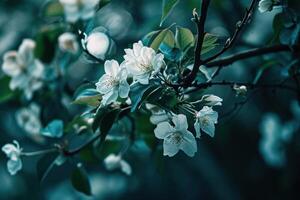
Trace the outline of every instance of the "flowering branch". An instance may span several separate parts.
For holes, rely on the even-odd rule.
[[[299,52],[300,50],[300,45],[291,46],[287,45],[273,45],[273,46],[258,48],[256,48],[244,51],[238,53],[221,59],[207,63],[206,66],[207,67],[223,66],[227,66],[237,61],[253,57],[272,53],[285,52]]]

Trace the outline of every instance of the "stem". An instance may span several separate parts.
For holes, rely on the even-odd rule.
[[[21,155],[24,156],[36,156],[45,154],[57,152],[59,150],[56,148],[51,148],[53,149],[39,150],[41,151],[29,152],[21,152]]]

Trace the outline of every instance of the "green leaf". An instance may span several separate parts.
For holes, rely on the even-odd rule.
[[[76,168],[73,172],[71,176],[71,182],[73,187],[78,191],[87,195],[92,195],[91,191],[91,187],[88,176],[86,172],[86,171],[82,165],[83,164],[78,164]]]
[[[35,54],[36,58],[37,58],[46,63],[50,63],[54,57],[57,43],[57,39],[61,33],[62,34],[64,31],[64,27],[56,24],[57,25],[51,25],[43,27],[37,34],[37,35],[35,39],[36,43]]]
[[[87,88],[77,93],[77,95],[72,103],[77,104],[86,105],[94,107],[96,107],[100,105],[101,97],[101,95],[96,89],[92,88]]]
[[[51,154],[47,154],[40,158],[38,162],[37,163],[37,176],[40,182],[41,183],[42,183],[53,168],[56,164],[56,160],[60,155],[57,153],[53,153]]]
[[[0,103],[3,103],[9,100],[10,99],[14,96],[14,92],[10,90],[9,86],[10,80],[11,79],[7,76],[3,76],[0,80]]]
[[[214,35],[207,33],[206,33],[204,37],[204,39],[202,47],[201,54],[203,54],[207,53],[212,50],[218,45],[217,40],[218,42],[218,37]]]
[[[163,23],[169,15],[174,7],[179,3],[179,0],[163,0],[162,3],[162,13],[160,25],[161,27]]]
[[[159,34],[155,37],[151,43],[150,47],[156,51],[157,51],[162,43],[169,33],[169,29],[163,29],[163,30],[159,32]]]
[[[134,112],[143,101],[144,95],[147,95],[147,90],[148,92],[148,94],[152,91],[157,88],[157,86],[153,84],[144,85],[139,83],[138,81],[131,86],[129,96],[131,100],[132,103],[131,108],[131,112]]]
[[[54,120],[50,122],[41,132],[42,135],[54,138],[60,138],[63,134],[63,121],[61,120]]]
[[[176,27],[176,35],[175,33],[176,46],[182,50],[183,51],[184,51],[189,48],[193,46],[194,46],[195,40],[193,33],[189,30],[190,29],[180,27]]]

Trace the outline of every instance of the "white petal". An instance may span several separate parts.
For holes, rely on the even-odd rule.
[[[205,124],[201,123],[201,129],[210,136],[213,137],[214,137],[215,131],[215,126],[213,122],[211,121],[206,122]]]
[[[101,103],[104,105],[107,105],[117,100],[118,96],[118,90],[114,89],[104,95],[103,97],[102,95],[102,99]]]
[[[175,125],[175,128],[178,130],[184,131],[187,130],[188,126],[187,119],[185,115],[181,114],[173,116],[172,120]]]
[[[34,50],[36,45],[34,41],[30,39],[24,39],[21,44],[18,50],[18,55],[24,65],[27,65],[34,61]]]
[[[112,84],[114,80],[113,79],[110,75],[104,74],[99,80],[96,84],[96,88],[101,94],[105,94],[109,92],[114,89],[115,85],[113,84]]]
[[[200,132],[201,127],[199,121],[200,120],[196,120],[194,124],[194,128],[196,132],[196,137],[199,138],[201,137],[201,130]]]
[[[180,149],[184,151],[188,156],[193,157],[194,155],[197,151],[197,144],[195,138],[191,132],[187,131],[186,131],[183,137],[183,140],[180,146]]]
[[[110,44],[109,38],[108,37],[105,33],[99,32],[94,32],[89,35],[87,39],[86,47],[89,52],[89,53],[98,58],[103,60],[109,48]]]
[[[177,145],[173,144],[168,140],[164,140],[163,147],[163,155],[166,156],[167,156],[171,157],[178,153],[179,149],[179,147]]]
[[[161,124],[160,122],[154,130],[155,136],[159,139],[164,139],[168,134],[177,131],[167,122],[162,122]]]
[[[158,124],[169,120],[169,116],[165,113],[160,113],[162,114],[152,114],[150,117],[150,122],[153,124]]]
[[[18,160],[10,160],[7,162],[7,166],[8,170],[11,175],[15,175],[18,171],[22,169],[22,163],[21,159],[16,159]]]
[[[119,73],[120,69],[118,62],[115,60],[109,60],[105,62],[104,65],[105,73],[113,77],[117,77],[118,73]]]
[[[122,171],[123,172],[127,175],[131,175],[132,171],[131,167],[126,161],[122,160],[120,162],[121,169]]]
[[[18,61],[18,56],[16,51],[8,51],[10,52],[6,52],[3,57],[3,62],[2,69],[4,73],[8,75],[13,77],[18,75],[22,72],[22,68],[19,62]]]
[[[119,96],[122,98],[127,98],[130,90],[130,87],[126,80],[125,81],[121,81],[119,84]]]

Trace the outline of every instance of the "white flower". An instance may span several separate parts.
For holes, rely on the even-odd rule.
[[[290,141],[292,137],[293,133],[296,129],[298,123],[289,122],[282,124],[278,116],[271,113],[269,113],[264,116],[260,125],[260,131],[262,135],[259,145],[259,149],[266,163],[271,166],[276,167],[281,167],[285,164],[286,160],[285,147],[284,145]]]
[[[182,114],[178,114],[180,115],[174,115],[172,119],[172,123],[173,122],[175,126],[173,126],[168,122],[163,122],[158,124],[154,131],[156,137],[164,140],[163,145],[163,147],[164,155],[167,156],[171,157],[178,153],[179,149],[180,150],[184,151],[187,155],[191,157],[194,156],[195,152],[197,152],[197,146],[195,138],[191,132],[186,129],[188,129],[188,125],[186,116]]]
[[[223,99],[215,95],[203,95],[200,101],[201,103],[202,101],[205,105],[210,106],[221,106],[222,104]]]
[[[239,85],[241,86],[235,84],[233,87],[234,91],[235,89],[236,95],[237,96],[245,96],[247,93],[247,87],[243,85]]]
[[[155,105],[149,103],[145,103],[146,107],[152,114],[150,117],[150,122],[155,125],[156,125],[162,122],[167,121],[168,121],[170,117],[169,116],[166,111],[162,109]]]
[[[161,53],[158,54],[151,48],[144,46],[143,45],[141,41],[137,42],[139,43],[134,43],[132,49],[125,49],[126,56],[124,54],[125,64],[130,74],[133,76],[134,80],[136,80],[142,84],[148,84],[149,82],[149,78],[151,78],[151,75],[156,73],[165,65],[164,60],[163,61],[164,57]]]
[[[22,169],[22,162],[20,158],[22,150],[20,147],[18,142],[14,140],[13,143],[15,144],[7,144],[2,147],[2,150],[6,155],[9,159],[7,163],[7,167],[9,172],[11,175],[15,175],[18,171]]]
[[[132,171],[131,167],[125,160],[124,161],[120,155],[110,154],[104,159],[104,163],[107,170],[110,170],[121,169],[121,171],[127,175],[131,175]]]
[[[37,135],[39,134],[42,127],[42,125],[39,117],[40,113],[40,107],[36,104],[33,103],[28,106],[30,107],[22,108],[16,112],[16,119],[19,126],[23,128],[25,132],[31,135]]]
[[[268,11],[272,11],[274,4],[279,3],[279,1],[277,0],[261,0],[259,3],[258,8],[261,13],[268,12]]]
[[[34,92],[42,87],[43,83],[42,80],[44,69],[44,67],[42,63],[34,57],[34,50],[36,45],[34,41],[30,39],[24,39],[19,48],[18,51],[10,51],[4,54],[2,68],[3,72],[12,78],[9,85],[11,90],[19,89],[23,90],[27,99],[31,99]]]
[[[209,136],[214,137],[215,131],[215,124],[217,123],[218,117],[218,113],[211,108],[212,107],[204,106],[200,111],[196,113],[196,120],[194,124],[194,126],[196,133],[196,137],[198,137],[198,139],[201,135],[200,129],[209,135]]]
[[[96,10],[96,6],[97,6],[100,0],[59,0],[59,1],[63,6],[65,13],[66,21],[73,23],[79,20],[80,19],[86,20],[92,18],[95,14]]]
[[[102,105],[106,105],[111,103],[117,100],[118,96],[122,98],[127,98],[130,88],[129,84],[127,82],[127,72],[125,67],[119,66],[118,62],[114,60],[110,60],[112,61],[106,61],[104,64],[105,74],[99,80],[96,84],[97,89],[102,95],[103,93],[102,101]]]
[[[84,48],[86,48],[89,53],[99,59],[104,60],[107,53],[109,49],[110,45],[110,40],[108,36],[104,33],[95,31],[96,32],[93,32],[88,36],[84,39],[83,44]]]
[[[58,37],[58,43],[59,47],[62,51],[70,53],[75,54],[79,51],[79,45],[77,41],[76,35],[72,33],[68,32],[66,32],[62,34]]]

